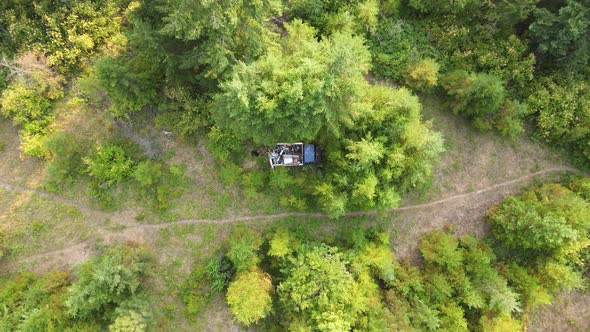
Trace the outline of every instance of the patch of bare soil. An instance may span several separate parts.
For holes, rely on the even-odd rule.
[[[202,322],[202,326],[200,326],[200,330],[206,332],[231,332],[254,331],[254,326],[247,329],[243,328],[233,322],[233,315],[229,311],[224,299],[222,296],[216,296],[208,306],[206,310],[202,315],[206,320]]]
[[[585,332],[590,331],[590,294],[582,292],[572,292],[568,293],[560,293],[554,300],[554,304],[543,307],[534,314],[530,316],[530,323],[528,329],[531,332]]]
[[[72,266],[84,262],[96,255],[95,247],[88,241],[84,241],[58,250],[48,251],[41,253],[16,261],[9,262],[2,265],[1,271],[10,271],[14,272],[19,271],[30,271],[43,272],[57,270],[67,270]]]
[[[18,131],[8,119],[0,117],[0,145],[3,147],[0,150],[0,173],[3,178],[11,179],[12,183],[24,185],[40,185],[40,173],[43,173],[40,167],[41,163],[34,158],[23,156],[20,151],[20,141]]]

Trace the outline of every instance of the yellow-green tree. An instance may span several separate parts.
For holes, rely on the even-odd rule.
[[[258,268],[254,267],[247,271],[239,272],[234,280],[229,284],[226,297],[229,308],[237,321],[245,325],[250,325],[257,322],[265,317],[270,311],[272,307],[272,297],[271,299],[272,284],[270,276]]]

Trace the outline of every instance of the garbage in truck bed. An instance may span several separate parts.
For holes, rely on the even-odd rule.
[[[314,164],[319,162],[319,152],[314,144],[294,143],[278,143],[273,149],[268,152],[270,165],[273,169],[278,166],[288,166],[286,167],[302,166],[308,164]]]

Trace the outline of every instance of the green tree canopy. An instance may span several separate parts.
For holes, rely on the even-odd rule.
[[[121,32],[123,16],[121,13],[129,3],[129,0],[84,0],[63,2],[58,5],[53,0],[46,0],[26,1],[16,0],[14,1],[5,1],[0,4],[0,12],[4,13],[0,19],[0,52],[13,53],[34,50],[47,56],[49,64],[58,68],[62,71],[69,71],[79,69],[85,60],[107,47],[112,52],[121,47],[125,43],[125,39]]]
[[[287,36],[276,43],[269,43],[265,54],[256,62],[249,64],[241,62],[234,67],[230,78],[220,84],[221,92],[216,96],[212,111],[217,124],[229,128],[240,138],[254,141],[259,144],[273,144],[279,141],[298,141],[313,140],[322,129],[337,133],[342,122],[350,121],[351,106],[362,94],[366,84],[362,76],[369,69],[369,54],[362,38],[343,33],[337,33],[325,39],[318,41],[313,28],[296,19],[291,23],[285,25]]]
[[[257,322],[268,314],[272,307],[271,289],[273,288],[270,276],[262,271],[258,268],[252,268],[250,270],[238,273],[235,279],[229,284],[226,297],[230,310],[237,320],[239,322],[245,325],[249,325]]]
[[[366,98],[354,106],[352,125],[343,130],[343,140],[338,144],[327,145],[326,158],[330,174],[326,181],[317,186],[318,203],[327,212],[336,215],[347,209],[363,209],[377,207],[395,207],[399,202],[401,194],[426,182],[432,174],[432,165],[443,150],[441,134],[431,130],[428,123],[421,123],[421,107],[418,98],[405,89],[395,89],[383,86],[372,86],[368,88]]]
[[[535,20],[529,27],[532,39],[538,44],[538,50],[543,53],[549,56],[552,61],[551,63],[574,71],[587,65],[590,59],[590,3],[586,1],[567,0],[564,6],[553,12],[545,8],[537,8],[534,13]]]
[[[144,248],[123,245],[111,248],[104,254],[88,261],[81,266],[78,275],[78,280],[73,283],[65,302],[67,313],[74,318],[83,319],[89,318],[95,315],[103,315],[141,290],[145,275],[150,261],[150,257]]]
[[[303,321],[302,324],[310,327],[314,326],[323,331],[339,331],[350,330],[357,316],[366,309],[366,304],[363,300],[363,291],[352,275],[347,269],[343,254],[338,252],[337,248],[330,247],[323,245],[314,246],[304,245],[290,261],[282,272],[286,275],[286,279],[278,285],[279,298],[289,314]]]
[[[531,108],[537,115],[537,123],[540,130],[539,134],[546,140],[565,147],[572,148],[576,155],[586,162],[590,161],[590,86],[586,81],[580,80],[563,79],[556,77],[543,79],[537,84],[536,88],[527,101]]]
[[[137,14],[138,33],[145,28],[150,32],[149,38],[157,42],[151,44],[162,49],[167,55],[167,66],[169,71],[178,71],[177,65],[180,69],[196,72],[207,78],[216,79],[220,77],[238,61],[251,62],[263,52],[265,44],[272,34],[267,25],[272,17],[280,15],[281,11],[281,1],[273,0],[252,1],[242,0],[210,1],[170,0],[146,1]],[[140,34],[135,36],[145,40]]]
[[[493,237],[499,241],[506,254],[519,259],[521,263],[530,264],[549,261],[553,259],[561,261],[574,260],[582,247],[588,244],[588,230],[590,226],[590,207],[589,203],[566,188],[557,184],[548,184],[538,188],[534,188],[518,196],[509,196],[500,204],[490,210],[488,219]]]

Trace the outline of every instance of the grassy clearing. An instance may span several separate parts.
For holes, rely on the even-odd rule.
[[[1,227],[0,236],[1,245],[7,250],[9,259],[16,259],[20,256],[32,254],[38,252],[57,249],[69,244],[73,240],[84,240],[90,238],[92,225],[87,224],[87,217],[77,208],[58,203],[51,199],[28,193],[16,193],[0,188],[0,223]]]
[[[459,193],[463,193],[480,189],[498,183],[506,181],[553,166],[564,165],[565,159],[557,153],[523,136],[515,141],[492,133],[488,133],[477,130],[466,120],[462,117],[455,115],[442,104],[442,100],[435,96],[423,96],[421,100],[423,104],[423,115],[425,119],[431,121],[434,129],[442,132],[445,141],[446,151],[442,156],[440,164],[435,167],[432,184],[428,191],[418,195],[414,194],[409,196],[410,201],[429,201]]]

